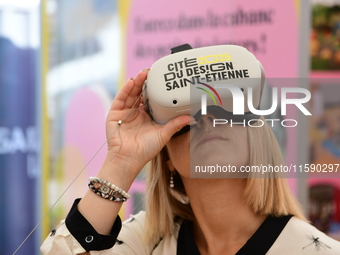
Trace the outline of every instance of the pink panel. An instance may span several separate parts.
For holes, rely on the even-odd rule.
[[[126,72],[128,77],[133,77],[143,68],[149,67],[158,59],[170,53],[170,48],[185,43],[191,44],[194,48],[220,44],[238,44],[253,52],[263,65],[266,72],[266,76],[272,78],[296,78],[298,74],[298,30],[297,11],[293,1],[267,1],[263,0],[257,1],[245,0],[241,1],[223,0],[206,1],[188,0],[184,1],[180,0],[166,1],[153,0],[135,1],[131,0],[132,2],[128,20],[126,56]],[[286,160],[287,164],[296,163],[296,143],[297,139],[296,128],[287,128],[287,141]],[[296,109],[290,109],[286,118],[291,119],[296,119]],[[290,186],[295,190],[296,179],[289,179]],[[287,83],[274,85],[278,87],[287,86]],[[254,17],[254,13],[260,14]],[[288,86],[296,86],[294,83]]]
[[[134,77],[142,68],[149,67],[155,60],[170,53],[170,47],[189,42],[195,48],[204,46],[230,43],[243,45],[256,55],[265,67],[268,78],[297,77],[298,51],[298,26],[294,1],[267,1],[263,0],[257,1],[246,0],[240,1],[225,0],[203,1],[189,0],[185,1],[179,0],[168,1],[150,0],[132,2],[128,25],[127,38],[127,64],[126,68],[128,77]]]
[[[64,138],[66,147],[75,147],[83,158],[85,164],[89,162],[94,155],[105,142],[106,138],[105,131],[105,119],[108,108],[107,99],[103,97],[101,93],[97,93],[97,91],[90,88],[83,88],[76,92],[72,98],[66,112],[65,123],[65,136]],[[96,175],[104,160],[106,155],[106,144],[87,168],[86,173],[89,175]],[[74,173],[78,173],[81,169],[74,169]],[[72,154],[67,156],[72,158]]]

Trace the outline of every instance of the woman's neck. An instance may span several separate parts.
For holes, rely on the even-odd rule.
[[[264,220],[266,216],[260,216],[254,213],[252,209],[246,203],[243,193],[245,179],[182,179],[193,210],[195,217],[194,227],[193,231],[195,240],[201,254],[235,254],[257,230]]]

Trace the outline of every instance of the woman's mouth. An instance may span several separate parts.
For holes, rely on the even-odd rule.
[[[211,133],[206,133],[208,134],[203,134],[196,146],[199,146],[212,141],[227,141],[228,139],[219,135]]]

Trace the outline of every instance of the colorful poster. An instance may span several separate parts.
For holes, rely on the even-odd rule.
[[[340,4],[335,5],[331,0],[328,4],[323,1],[317,1],[320,3],[315,3],[312,7],[312,31],[310,40],[311,70],[340,70]]]
[[[339,1],[331,1],[313,0],[312,11],[312,27],[310,39],[310,48],[311,68],[313,72],[311,74],[311,90],[313,97],[311,103],[311,107],[314,113],[310,121],[309,135],[310,139],[310,163],[316,166],[331,166],[336,167],[340,165],[340,89],[339,85],[340,73],[340,8]],[[340,239],[340,167],[337,168],[337,176],[329,178],[327,173],[314,172],[309,174],[308,185],[309,183],[309,215],[313,224],[318,228],[339,241]]]
[[[312,223],[318,228],[329,235],[340,240],[340,152],[340,88],[338,84],[339,77],[335,78],[316,78],[312,79],[311,89],[314,96],[311,104],[314,114],[310,122],[310,164],[317,166],[328,166],[328,169],[334,168],[333,178],[329,177],[330,173],[318,171],[309,174],[309,197],[310,201],[309,214]],[[319,76],[316,73],[313,77]]]

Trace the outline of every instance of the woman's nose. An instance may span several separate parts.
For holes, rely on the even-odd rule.
[[[212,115],[208,113],[207,115],[201,115],[199,119],[196,124],[197,128],[206,128],[206,127],[210,128],[209,126],[213,127],[214,118],[216,118]]]

